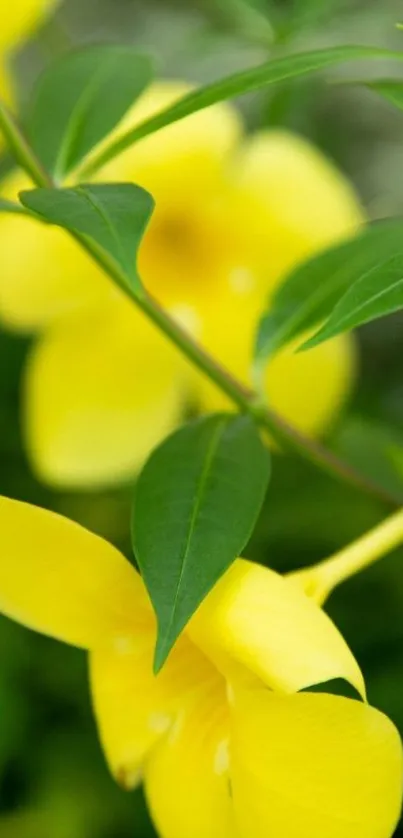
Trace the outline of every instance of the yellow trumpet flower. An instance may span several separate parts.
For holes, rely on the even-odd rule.
[[[294,583],[272,571],[238,559],[198,609],[158,677],[152,674],[155,620],[142,580],[129,562],[111,545],[64,517],[21,502],[0,497],[0,611],[28,627],[88,650],[94,707],[105,753],[114,776],[128,790],[143,779],[152,816],[162,838],[285,838],[391,838],[399,815],[402,783],[402,749],[398,733],[386,716],[365,704],[365,688],[360,668],[339,632],[320,607]],[[301,690],[340,677],[354,686],[363,700]]]
[[[0,26],[0,95],[10,99],[10,78],[8,70],[8,61],[10,54],[22,41],[26,39],[34,28],[51,8],[55,6],[55,0],[13,0],[13,2],[2,3]]]
[[[139,252],[139,272],[146,287],[212,353],[243,380],[247,382],[257,318],[286,271],[307,256],[355,230],[363,219],[355,194],[338,170],[305,140],[282,131],[263,131],[252,137],[243,136],[240,117],[232,106],[221,103],[150,136],[122,154],[99,174],[100,180],[132,181],[148,189],[156,199],[156,209]],[[219,391],[186,364],[178,354],[64,232],[29,219],[3,215],[0,220],[0,250],[1,256],[0,317],[13,328],[41,333],[28,361],[24,391],[26,440],[31,459],[39,475],[56,485],[91,486],[131,477],[157,442],[177,423],[187,403],[203,411],[229,406]],[[341,337],[299,356],[288,347],[268,365],[267,393],[273,407],[307,434],[321,434],[344,402],[354,374],[355,354],[350,338]],[[183,84],[168,82],[152,86],[139,100],[126,123],[134,124],[181,96],[188,88]],[[24,185],[21,178],[6,185],[4,194],[13,195]]]

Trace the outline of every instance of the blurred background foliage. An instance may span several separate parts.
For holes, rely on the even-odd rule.
[[[108,775],[97,740],[89,702],[84,655],[0,619],[0,838],[146,838],[153,835],[141,791],[125,796]],[[287,51],[346,42],[369,43],[403,49],[403,33],[395,27],[403,11],[400,0],[144,0],[64,0],[55,17],[12,59],[22,104],[27,100],[33,79],[47,63],[74,44],[104,41],[134,42],[154,55],[161,75],[202,83]],[[249,129],[264,125],[283,125],[311,138],[346,171],[355,184],[369,215],[374,218],[403,213],[403,116],[360,87],[327,84],[321,77],[283,85],[241,100]],[[283,571],[309,563],[332,553],[381,519],[387,511],[380,504],[338,484],[302,463],[284,456],[276,458],[273,479],[261,520],[246,555]],[[360,330],[360,373],[353,399],[331,433],[330,444],[344,456],[403,498],[403,318],[396,315]],[[329,609],[363,666],[371,702],[389,714],[403,732],[403,550],[341,587],[330,600]],[[56,509],[94,530],[129,552],[128,525],[132,487],[92,494],[54,493],[33,479],[22,448],[19,424],[19,384],[28,341],[3,332],[0,336],[0,493]],[[345,68],[336,72],[350,81],[352,70]],[[374,70],[360,67],[361,77]]]

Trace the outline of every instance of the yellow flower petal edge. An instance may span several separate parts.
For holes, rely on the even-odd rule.
[[[146,625],[152,623],[151,609],[141,580],[129,563],[112,545],[65,517],[25,503],[0,497],[0,612],[35,630],[80,647],[93,647],[109,639],[136,635]]]
[[[153,659],[156,636],[156,629],[153,625],[145,628],[135,636],[116,639],[93,650],[90,654],[90,677],[94,708],[103,747],[112,773],[120,784],[127,789],[135,787],[142,775],[146,758],[151,750],[171,726],[180,711],[194,702],[199,690],[212,682],[223,683],[210,663],[184,635],[178,641],[162,671],[156,676],[153,672]]]
[[[45,328],[77,312],[89,310],[96,312],[99,307],[109,306],[119,292],[97,265],[72,239],[69,234],[57,228],[23,216],[1,213],[0,228],[2,278],[0,285],[0,316],[5,325],[19,331],[27,332]],[[1,185],[1,196],[11,200],[17,200],[20,191],[32,188],[27,179],[19,173],[13,173]]]
[[[357,701],[326,694],[304,694],[285,696],[262,690],[235,691],[231,729],[231,771],[234,803],[240,838],[321,838],[391,838],[399,817],[402,791],[402,750],[399,734],[388,718],[381,713]]]
[[[45,14],[50,12],[57,4],[59,0],[13,0],[13,2],[2,2],[0,36],[0,48],[13,48],[16,43],[26,37],[34,27],[43,19]]]
[[[273,571],[239,558],[219,581],[191,620],[188,630],[193,641],[230,677],[232,662],[237,662],[263,680],[271,689],[290,693],[337,678],[342,678],[351,683],[361,695],[366,696],[363,677],[358,665],[343,638],[327,615],[296,586]]]
[[[242,122],[237,111],[231,104],[224,102],[207,108],[165,128],[140,141],[117,157],[96,175],[98,180],[117,180],[128,178],[152,192],[158,203],[167,201],[174,208],[180,196],[185,193],[188,199],[188,208],[191,207],[196,191],[201,190],[200,196],[202,200],[205,192],[213,186],[225,160],[235,147],[242,134]],[[117,131],[117,135],[135,126],[181,98],[192,89],[191,85],[179,80],[166,80],[152,84],[138,100]]]
[[[46,16],[56,7],[58,0],[15,0],[11,2],[4,0],[1,5],[0,36],[0,95],[6,102],[13,102],[14,86],[10,65],[10,53],[22,42],[29,37],[36,27],[43,23]]]
[[[185,400],[184,365],[180,355],[156,328],[128,302],[121,300],[96,313],[74,317],[47,331],[35,346],[29,358],[24,381],[25,421],[25,437],[35,469],[42,479],[55,485],[88,488],[129,479],[140,467],[149,453],[179,422]]]
[[[364,214],[353,188],[346,178],[313,144],[299,136],[283,130],[265,130],[256,133],[240,147],[239,153],[234,162],[234,179],[239,191],[239,199],[244,205],[244,238],[249,244],[251,261],[256,260],[271,281],[268,287],[274,289],[281,277],[299,262],[336,241],[353,233],[364,222]]]
[[[93,650],[90,655],[90,675],[94,709],[96,716],[102,744],[111,771],[122,788],[133,789],[141,778],[145,757],[171,723],[170,708],[165,705],[164,696],[155,677],[152,669],[154,634],[150,633],[144,636],[133,639],[123,639],[119,642]]]

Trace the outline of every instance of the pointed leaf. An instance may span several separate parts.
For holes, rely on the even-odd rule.
[[[60,179],[79,164],[92,148],[109,134],[121,120],[128,110],[152,79],[152,66],[149,58],[138,54],[134,47],[122,45],[93,45],[70,53],[52,65],[40,78],[34,97],[34,103],[27,127],[28,136],[37,155],[46,169]]]
[[[378,240],[375,253],[365,253],[365,245],[362,243],[364,260],[360,272],[351,271],[347,262],[346,268],[351,278],[348,289],[336,305],[324,326],[308,341],[303,345],[302,349],[308,349],[342,333],[403,308],[403,227],[392,239],[386,232],[384,237]]]
[[[220,414],[198,420],[174,433],[152,455],[139,478],[135,493],[133,524],[133,547],[158,618],[158,637],[155,660],[156,671],[161,667],[178,636],[204,597],[244,548],[251,534],[264,499],[270,472],[269,453],[261,441],[255,425],[250,418]]]
[[[145,137],[173,123],[214,104],[282,81],[311,74],[348,61],[375,58],[402,59],[403,54],[376,47],[348,45],[334,47],[275,58],[255,67],[232,75],[192,92],[164,110],[148,119],[112,142],[93,159],[85,170],[87,176],[92,174],[124,150]]]
[[[359,277],[364,276],[377,266],[380,272],[392,252],[400,249],[403,239],[403,220],[393,220],[372,225],[364,230],[358,237],[333,247],[304,263],[291,272],[271,299],[269,310],[262,315],[258,330],[255,352],[255,361],[257,368],[262,367],[270,356],[303,333],[311,330],[330,315],[333,309],[343,295]]]
[[[127,285],[137,294],[141,293],[142,287],[136,268],[136,255],[147,224],[151,216],[154,204],[152,197],[143,189],[132,184],[97,184],[95,185],[82,185],[69,189],[39,189],[21,193],[20,198],[23,204],[49,222],[62,227],[74,233],[83,234],[113,260],[123,274]]]

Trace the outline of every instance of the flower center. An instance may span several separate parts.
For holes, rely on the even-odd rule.
[[[139,251],[139,270],[143,281],[148,289],[162,304],[171,305],[187,302],[197,307],[211,295],[212,284],[215,289],[221,284],[226,282],[233,260],[233,249],[230,245],[230,237],[223,218],[223,213],[218,211],[218,207],[212,202],[201,207],[196,204],[183,206],[161,205],[156,209]]]

